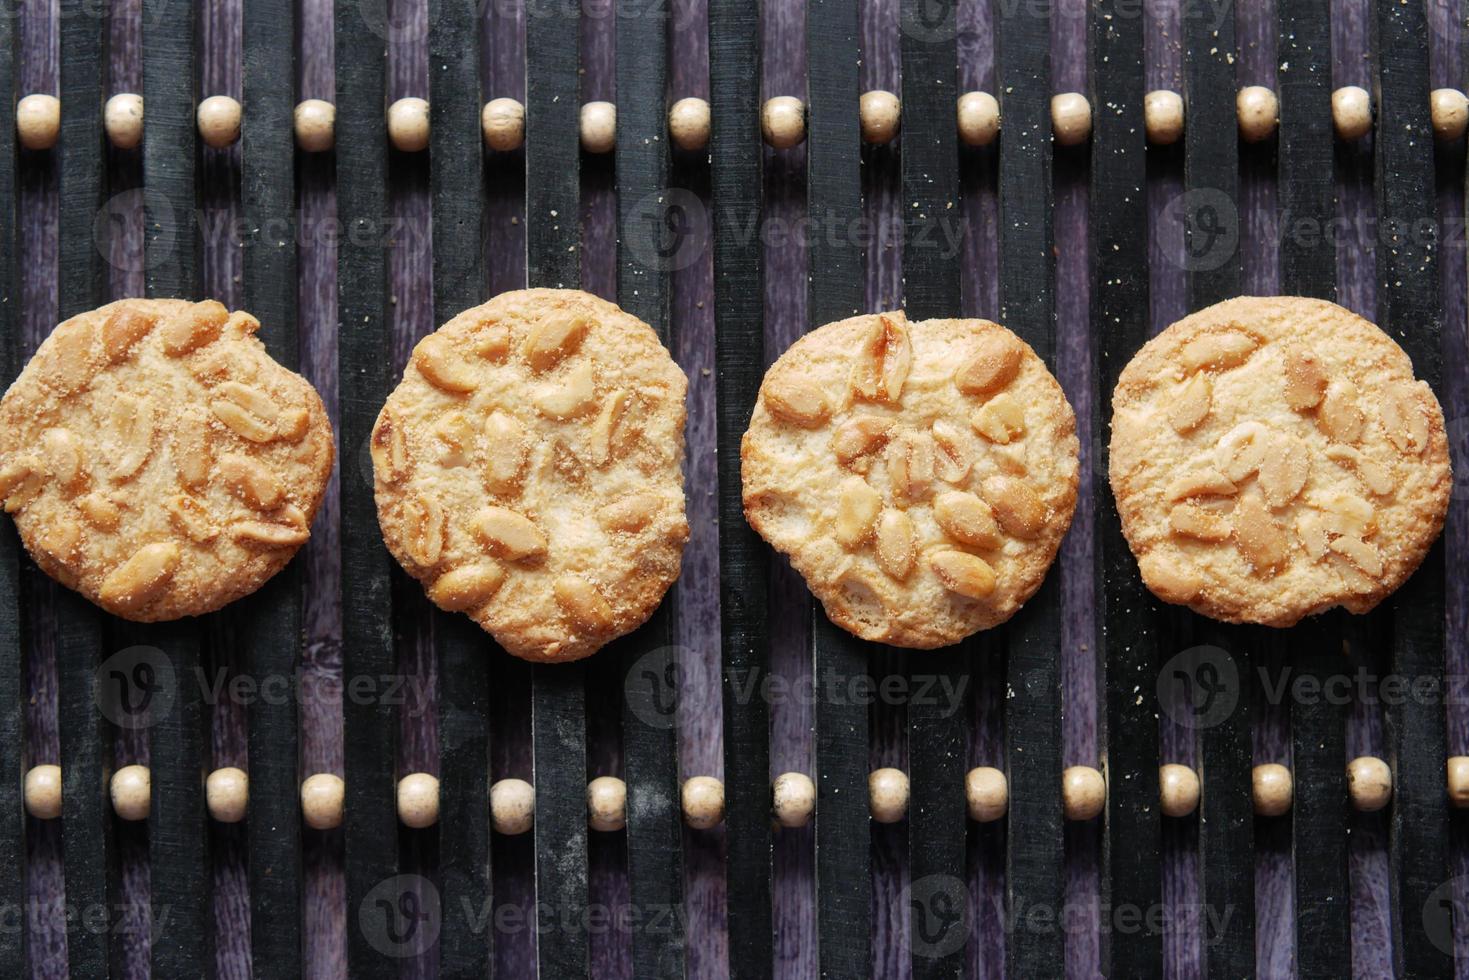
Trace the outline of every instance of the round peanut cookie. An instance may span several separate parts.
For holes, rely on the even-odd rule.
[[[116,615],[145,623],[208,613],[254,591],[283,567],[306,539],[334,463],[331,426],[318,394],[306,380],[274,361],[254,334],[260,323],[246,312],[230,313],[217,301],[125,299],[75,317],[57,326],[0,401],[0,493],[29,553],[46,573]]]
[[[862,639],[913,648],[941,647],[1009,619],[1039,587],[1071,521],[1077,493],[1078,451],[1074,415],[1059,386],[1035,352],[1004,327],[984,320],[940,319],[909,323],[901,312],[860,316],[820,327],[798,340],[768,369],[742,447],[743,502],[748,522],[799,571],[831,620]]]
[[[1296,297],[1244,298],[1220,303],[1181,320],[1144,345],[1122,373],[1114,397],[1109,477],[1126,536],[1148,587],[1160,598],[1224,621],[1284,627],[1338,605],[1356,613],[1368,612],[1416,569],[1442,528],[1451,491],[1450,461],[1441,409],[1428,384],[1414,380],[1412,364],[1400,346],[1373,324],[1330,302]]]
[[[678,575],[688,531],[681,469],[687,380],[648,325],[610,303],[580,291],[536,289],[505,293],[454,318],[417,344],[402,381],[379,414],[371,441],[379,519],[388,547],[407,572],[425,583],[430,599],[446,610],[466,612],[512,654],[533,661],[566,661],[584,657],[646,621]]]

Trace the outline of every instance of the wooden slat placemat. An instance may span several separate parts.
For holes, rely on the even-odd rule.
[[[882,648],[862,642],[830,622],[820,604],[812,601],[816,805],[815,828],[817,967],[822,977],[866,977],[871,973],[871,856],[867,780],[869,768],[869,706],[854,685],[869,674],[869,662]],[[809,118],[807,144],[807,209],[814,232],[808,242],[808,328],[813,328],[860,313],[864,300],[862,241],[854,232],[863,217],[860,168],[861,136],[857,112],[859,50],[857,6],[845,0],[810,0],[806,8]]]
[[[387,63],[380,56],[352,57],[351,52],[381,52],[384,42],[362,18],[359,3],[337,0],[335,8],[336,91],[337,208],[343,234],[338,246],[337,290],[340,394],[341,504],[342,669],[344,681],[354,677],[370,678],[369,694],[343,698],[347,931],[347,970],[354,980],[396,977],[399,962],[376,939],[386,937],[400,892],[389,887],[387,910],[372,902],[373,891],[396,875],[398,850],[392,760],[396,759],[397,721],[384,688],[397,673],[393,641],[389,554],[378,535],[357,533],[357,529],[377,527],[369,448],[374,421],[390,389],[386,246],[390,241],[384,120]]]
[[[761,211],[761,138],[759,124],[760,35],[758,5],[739,0],[709,0],[709,37],[715,325],[718,415],[719,549],[727,852],[726,868],[729,974],[736,980],[760,980],[773,974],[771,867],[769,706],[756,687],[769,660],[770,634],[766,615],[770,575],[768,553],[743,517],[739,446],[755,402],[764,371],[764,310],[759,236],[741,236],[740,225],[757,227]]]
[[[495,645],[467,616],[435,610],[431,627],[439,664],[439,845],[440,901],[439,970],[446,977],[487,977],[492,959],[489,781],[490,667]],[[428,37],[431,121],[431,179],[433,246],[433,322],[437,328],[485,298],[483,149],[480,133],[480,84],[479,7],[472,4],[447,4],[440,9]]]
[[[630,923],[633,976],[650,978],[682,978],[685,972],[684,879],[676,705],[654,703],[678,694],[683,658],[690,654],[675,647],[679,583],[674,584],[644,626],[618,641],[604,656],[621,656],[623,776],[627,790],[626,813],[627,874],[631,907],[638,912]],[[615,154],[618,240],[616,285],[618,305],[651,325],[670,352],[675,348],[670,312],[670,259],[679,253],[670,188],[671,157],[666,120],[670,13],[660,5],[637,16],[616,20],[615,82],[618,111]]]
[[[1283,633],[1276,643],[1277,664],[1293,664],[1297,676],[1310,676],[1321,684],[1322,696],[1298,699],[1291,704],[1292,764],[1296,790],[1291,822],[1294,875],[1297,975],[1322,978],[1348,976],[1351,970],[1350,889],[1347,858],[1346,711],[1338,696],[1349,689],[1341,616],[1336,614],[1290,638]],[[1280,121],[1278,152],[1279,214],[1290,222],[1280,240],[1281,292],[1336,300],[1336,246],[1332,238],[1295,233],[1295,229],[1326,228],[1335,216],[1330,60],[1331,28],[1329,0],[1277,0],[1279,58],[1293,68],[1279,73]]]
[[[1147,238],[1146,147],[1143,126],[1144,80],[1133,67],[1143,61],[1145,23],[1139,18],[1120,15],[1121,2],[1105,0],[1093,12],[1092,92],[1096,103],[1111,110],[1094,114],[1089,230],[1091,245],[1091,327],[1097,342],[1098,380],[1093,428],[1099,439],[1094,473],[1098,534],[1098,598],[1101,606],[1099,647],[1105,696],[1105,771],[1108,788],[1102,906],[1117,911],[1162,908],[1161,820],[1157,804],[1160,751],[1157,671],[1162,661],[1158,603],[1142,583],[1133,557],[1121,530],[1100,437],[1110,429],[1113,393],[1122,370],[1148,337],[1149,283],[1146,252],[1135,245]],[[1113,929],[1103,926],[1101,967],[1111,977],[1161,977],[1163,965],[1162,931],[1153,928]]]
[[[168,916],[156,916],[151,951],[154,976],[201,977],[212,954],[209,869],[203,783],[206,713],[194,668],[201,662],[203,626],[185,621],[144,626],[114,621],[113,641],[118,647],[144,645],[155,648],[157,665],[171,668],[162,683],[172,685],[173,701],[165,711],[155,707],[151,722],[152,795],[149,844],[153,910],[168,909]],[[163,0],[144,0],[143,96],[148,109],[148,137],[143,146],[144,180],[148,190],[144,245],[150,259],[145,284],[149,297],[198,299],[199,275],[195,177],[196,153],[197,58],[194,10],[178,10]]]
[[[284,980],[302,975],[301,829],[297,666],[302,652],[301,562],[293,562],[259,591],[229,610],[230,640],[246,672],[265,690],[285,690],[286,697],[260,696],[248,705],[248,767],[249,781],[248,846],[251,959],[258,973],[267,969]],[[242,256],[245,307],[260,321],[259,336],[274,359],[294,371],[299,365],[295,153],[292,118],[295,104],[297,19],[293,0],[251,0],[242,7],[242,103],[249,108],[242,121],[240,176],[242,214],[248,234]]]
[[[958,977],[963,969],[967,926],[965,874],[966,810],[964,780],[968,759],[966,737],[968,712],[941,692],[968,695],[971,643],[909,659],[909,830],[910,886],[906,897],[913,915],[910,948],[914,980]],[[957,81],[956,4],[902,0],[902,182],[904,306],[911,320],[953,316],[960,306],[959,252],[944,247],[942,229],[953,217],[958,200],[958,153],[954,111]]]
[[[23,701],[25,690],[22,655],[22,624],[20,594],[20,541],[12,523],[0,527],[0,741],[16,750],[0,754],[0,865],[13,871],[0,877],[0,903],[15,910],[24,907],[26,875],[24,836],[25,819],[21,790],[25,754],[18,749],[25,744]],[[18,222],[15,167],[16,147],[14,70],[19,47],[13,31],[18,20],[13,6],[7,2],[0,11],[0,369],[7,387],[19,369],[19,311],[21,288],[18,265]],[[0,929],[0,974],[22,976],[25,968],[24,929]]]
[[[66,900],[78,913],[67,917],[67,961],[72,978],[102,978],[108,974],[108,930],[97,928],[97,910],[108,911],[110,805],[106,741],[112,732],[96,700],[104,618],[96,607],[71,590],[46,581],[58,629],[54,641],[58,672],[58,726],[63,776],[63,844]],[[61,160],[59,194],[58,280],[68,286],[58,292],[60,319],[64,320],[102,305],[106,298],[106,275],[101,252],[94,240],[93,226],[104,188],[101,112],[105,57],[104,20],[87,14],[83,3],[68,1],[60,5],[60,29],[62,132],[57,150]]]
[[[999,151],[999,213],[998,234],[1000,322],[1027,343],[1054,374],[1057,370],[1054,283],[1050,41],[1051,19],[1026,8],[999,9],[996,27],[997,77],[1003,131]],[[1055,568],[1006,628],[1007,690],[1004,701],[1006,764],[1009,792],[1006,885],[1010,910],[1063,909],[1064,903],[1060,681],[1062,650],[1060,575]],[[1013,916],[1007,946],[1007,975],[1017,977],[1064,975],[1064,933],[1053,917]]]
[[[1422,6],[1387,2],[1377,4],[1374,38],[1377,132],[1376,150],[1378,325],[1409,353],[1417,377],[1441,392],[1444,359],[1440,345],[1442,306],[1435,240],[1423,234],[1422,227],[1438,219],[1434,188],[1433,134],[1429,123],[1427,30]],[[1452,972],[1451,917],[1447,902],[1434,897],[1448,876],[1449,810],[1444,786],[1447,739],[1444,696],[1384,698],[1389,760],[1395,774],[1390,829],[1390,856],[1396,968],[1408,976],[1442,976]],[[1384,674],[1443,689],[1445,653],[1444,592],[1444,544],[1435,544],[1414,575],[1388,602],[1393,624],[1389,665]]]

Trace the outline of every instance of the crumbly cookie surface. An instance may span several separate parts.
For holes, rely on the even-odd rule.
[[[856,317],[820,327],[799,339],[768,369],[742,447],[743,501],[747,520],[773,547],[787,555],[834,622],[863,639],[916,649],[944,646],[1009,619],[1040,586],[1072,518],[1077,492],[1078,450],[1073,411],[1041,359],[1013,333],[989,321],[949,319],[908,322],[901,312]]]
[[[1160,598],[1218,619],[1283,627],[1338,605],[1358,614],[1371,610],[1415,570],[1442,529],[1453,483],[1442,411],[1429,385],[1416,379],[1406,352],[1376,326],[1332,302],[1292,297],[1244,297],[1220,303],[1179,321],[1148,342],[1122,372],[1114,397],[1110,479],[1123,527],[1146,584]]]
[[[582,658],[646,621],[678,575],[688,531],[681,469],[687,380],[649,326],[611,303],[580,291],[539,289],[505,293],[452,319],[417,345],[401,382],[378,416],[371,447],[380,524],[390,551],[441,608],[468,613],[508,651],[527,660],[562,661]]]
[[[315,388],[273,360],[254,334],[260,323],[246,312],[229,313],[219,302],[128,299],[77,316],[56,327],[0,401],[0,496],[31,556],[46,573],[119,617],[146,622],[204,614],[254,591],[285,566],[306,538],[332,469],[334,451],[330,423]]]

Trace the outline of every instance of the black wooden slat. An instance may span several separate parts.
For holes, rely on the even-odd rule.
[[[814,677],[820,679],[815,706],[815,776],[818,792],[815,827],[819,975],[825,978],[867,977],[871,970],[871,852],[867,783],[869,764],[869,707],[862,699],[843,696],[851,679],[867,675],[870,646],[830,623],[818,604],[813,604]],[[807,147],[808,209],[816,228],[856,228],[862,217],[859,117],[854,110],[859,96],[859,31],[857,6],[844,0],[811,0],[807,7],[809,125]],[[863,304],[863,250],[851,236],[811,235],[808,256],[810,275],[808,309],[812,328],[856,314]]]
[[[1004,127],[999,159],[999,293],[1001,322],[1025,340],[1054,371],[1055,337],[1049,58],[1050,20],[1035,9],[1000,7],[997,34],[997,84]],[[1052,574],[1006,629],[1008,652],[1005,740],[1009,798],[1006,884],[1010,909],[1061,908],[1064,894],[1062,846],[1059,653],[1061,644],[1059,576]],[[1015,914],[1007,947],[1008,971],[1011,976],[1061,976],[1064,964],[1063,932],[1050,923],[1035,926],[1033,917]]]
[[[343,231],[338,254],[338,330],[342,457],[341,506],[342,618],[344,677],[384,678],[396,674],[391,623],[390,557],[377,533],[362,533],[378,526],[370,474],[363,469],[373,423],[390,389],[385,244],[389,230],[386,181],[384,40],[365,22],[355,0],[338,0],[335,11],[335,49],[344,53],[336,65],[337,204]],[[396,758],[396,721],[387,697],[351,697],[344,700],[346,809],[345,828],[349,974],[355,979],[397,977],[398,963],[377,946],[358,918],[372,888],[396,874],[397,834],[392,760]]]
[[[1297,971],[1300,978],[1332,978],[1350,975],[1351,959],[1347,824],[1349,810],[1345,778],[1345,705],[1321,697],[1296,700],[1291,707],[1295,796],[1292,815]],[[1280,72],[1279,208],[1293,223],[1314,221],[1324,228],[1334,217],[1334,135],[1331,117],[1331,45],[1329,0],[1279,0],[1277,6],[1279,59],[1292,69]],[[1284,294],[1336,299],[1336,250],[1331,237],[1287,234],[1281,237],[1281,283]],[[1300,672],[1328,684],[1346,676],[1347,664],[1340,639],[1340,617],[1332,616],[1300,634],[1284,633],[1274,638],[1275,651]]]
[[[536,796],[535,842],[537,902],[554,916],[538,934],[539,969],[543,980],[580,977],[586,974],[588,947],[584,917],[588,900],[586,770],[585,672],[582,664],[536,664],[532,666],[532,731]],[[531,288],[577,288],[580,282],[579,12],[575,4],[527,18],[526,200],[528,277]]]
[[[159,647],[171,667],[176,696],[171,709],[152,721],[152,798],[149,845],[153,910],[167,910],[168,916],[156,915],[152,949],[153,975],[192,980],[205,974],[211,935],[203,777],[205,712],[194,672],[200,653],[198,626],[183,622],[122,629],[132,642]],[[197,100],[194,9],[158,0],[144,0],[143,95],[148,109],[147,135],[143,147],[143,167],[149,207],[145,220],[145,246],[151,259],[145,282],[150,297],[198,299],[199,277],[195,182],[196,148],[194,112]]]
[[[764,698],[746,696],[746,686],[760,677],[770,652],[766,613],[769,555],[745,521],[741,501],[740,444],[762,380],[764,332],[759,240],[740,231],[759,218],[761,202],[761,138],[759,123],[759,6],[746,0],[709,0],[711,134],[718,431],[720,576],[726,804],[729,959],[730,975],[737,980],[770,978],[773,967],[771,864],[769,712]]]
[[[1422,4],[1378,3],[1374,30],[1378,119],[1376,150],[1377,218],[1381,236],[1377,252],[1379,325],[1411,355],[1416,375],[1439,391],[1442,377],[1440,284],[1436,244],[1413,230],[1436,218],[1433,145],[1428,110],[1428,36]],[[1442,921],[1445,910],[1428,908],[1431,894],[1451,876],[1447,868],[1448,809],[1445,791],[1446,731],[1443,698],[1402,698],[1386,705],[1386,731],[1395,779],[1390,841],[1394,914],[1399,940],[1395,950],[1401,975],[1415,977],[1444,976],[1452,972],[1452,958],[1424,923]],[[1442,682],[1444,667],[1444,559],[1442,542],[1436,544],[1413,577],[1391,599],[1393,623],[1392,673],[1417,682]]]
[[[616,89],[618,108],[616,163],[619,240],[617,296],[621,307],[652,325],[666,346],[672,347],[669,318],[670,294],[668,271],[661,262],[670,177],[670,150],[666,132],[667,10],[661,6],[646,9],[642,16],[617,20]],[[682,822],[678,780],[677,730],[672,717],[633,700],[677,689],[677,685],[647,684],[630,677],[624,687],[622,720],[624,777],[627,788],[627,852],[630,901],[642,913],[632,925],[632,972],[638,978],[681,978],[684,974]],[[643,628],[616,644],[625,672],[651,672],[658,678],[670,677],[677,668],[672,592]],[[660,233],[659,249],[629,248],[628,242],[645,238],[651,233]]]
[[[1094,498],[1097,502],[1099,597],[1103,613],[1099,652],[1104,661],[1106,775],[1108,788],[1105,839],[1107,886],[1104,907],[1148,910],[1162,907],[1161,830],[1158,803],[1159,730],[1156,673],[1160,660],[1157,604],[1142,582],[1120,526],[1104,459],[1095,461]],[[1093,432],[1109,431],[1112,397],[1120,372],[1148,337],[1149,283],[1146,252],[1137,245],[1147,239],[1146,163],[1143,119],[1144,79],[1136,67],[1144,61],[1144,19],[1127,15],[1127,0],[1100,0],[1093,12],[1091,76],[1094,104],[1108,109],[1094,113],[1089,229],[1092,262],[1090,324],[1098,343],[1098,386]],[[1162,975],[1162,934],[1158,929],[1104,930],[1102,969],[1107,976],[1144,978]]]
[[[958,250],[943,247],[943,229],[954,220],[958,204],[958,163],[955,115],[957,56],[954,3],[904,0],[901,10],[904,26],[901,43],[903,126],[901,152],[904,223],[904,305],[910,319],[958,316],[960,299]],[[968,915],[955,916],[950,908],[956,897],[964,905],[966,814],[964,791],[967,713],[941,697],[915,698],[909,707],[910,780],[909,837],[913,913],[912,958],[914,980],[959,977],[963,967]],[[967,691],[969,656],[963,649],[927,654],[911,662],[912,690]]]
[[[94,695],[99,654],[102,647],[101,616],[95,607],[73,591],[46,581],[57,621],[58,718],[63,776],[63,830],[65,899],[78,913],[67,918],[67,958],[70,975],[82,979],[108,976],[108,938],[106,931],[88,927],[88,917],[107,906],[108,832],[110,811],[104,746],[111,729],[97,709]],[[63,320],[101,305],[105,298],[106,269],[93,239],[93,222],[102,197],[104,179],[101,118],[105,56],[105,19],[87,13],[82,0],[66,0],[60,7],[61,101],[62,114],[58,259],[59,311]]]
[[[440,972],[446,979],[488,978],[493,933],[485,927],[490,906],[489,747],[489,659],[493,644],[466,615],[434,612],[433,636],[439,661],[440,818],[439,822],[442,929],[440,936]],[[474,4],[444,4],[430,34],[431,176],[433,220],[434,320],[439,325],[482,300],[484,289],[482,154],[479,121],[479,8]]]
[[[8,388],[18,368],[20,283],[15,262],[17,239],[15,181],[14,69],[17,42],[13,30],[18,18],[10,3],[0,6],[0,381]],[[21,549],[12,521],[0,522],[0,741],[13,748],[24,743],[19,560]],[[22,754],[14,750],[0,753],[0,865],[11,870],[0,878],[0,904],[11,909],[22,909],[25,891],[24,815],[21,802]],[[16,977],[24,974],[23,929],[0,929],[0,974]]]
[[[242,254],[245,307],[261,321],[259,335],[276,361],[294,369],[298,361],[296,245],[293,233],[296,202],[292,117],[295,100],[295,5],[293,0],[250,0],[243,9],[243,103],[247,107],[242,126],[241,209],[252,236]],[[284,978],[301,975],[301,871],[297,699],[259,698],[248,709],[248,760],[250,780],[248,838],[252,960],[256,970]],[[233,640],[254,678],[287,677],[294,686],[301,643],[301,578],[294,562],[258,591],[229,610]]]
[[[1200,732],[1202,794],[1199,829],[1204,907],[1222,916],[1222,910],[1235,910],[1220,934],[1204,944],[1208,976],[1219,978],[1245,977],[1254,973],[1254,823],[1251,790],[1251,648],[1262,641],[1257,631],[1229,627],[1189,615],[1195,643],[1222,647],[1233,659],[1240,681],[1236,707],[1225,720]],[[1213,233],[1231,222],[1238,231],[1238,180],[1234,8],[1227,0],[1206,0],[1195,16],[1185,18],[1185,98],[1189,115],[1185,135],[1185,181],[1189,215],[1189,246],[1188,306],[1193,311],[1237,295],[1242,281],[1238,247]],[[1211,250],[1229,249],[1227,256]]]

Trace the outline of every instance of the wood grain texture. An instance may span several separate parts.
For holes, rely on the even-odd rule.
[[[909,823],[910,881],[907,904],[912,908],[911,959],[914,980],[961,976],[968,929],[965,871],[966,806],[964,796],[967,715],[961,701],[933,695],[936,690],[968,693],[970,659],[967,645],[911,661],[909,692],[928,691],[927,697],[912,697],[909,703],[910,784]],[[946,246],[946,230],[958,200],[958,147],[953,117],[957,79],[956,4],[905,0],[901,5],[904,125],[902,147],[904,305],[911,319],[954,316],[960,304],[959,252]]]
[[[761,137],[758,123],[760,58],[758,7],[740,0],[709,0],[709,24],[712,184],[714,215],[714,303],[718,417],[719,553],[727,852],[726,866],[729,976],[738,980],[769,978],[773,970],[771,870],[769,706],[753,683],[761,678],[769,656],[770,634],[766,614],[769,581],[768,554],[742,515],[739,445],[762,380],[764,357],[763,281],[758,237],[741,237],[737,226],[758,221],[761,213]]]
[[[439,862],[442,926],[439,939],[439,973],[447,979],[482,980],[489,977],[493,935],[490,922],[489,717],[489,659],[493,643],[465,616],[436,610],[433,614],[433,637],[438,659],[439,694]],[[479,121],[480,96],[478,8],[472,4],[446,4],[440,9],[429,36],[434,323],[441,324],[483,300],[484,288],[482,157]]]
[[[227,612],[235,627],[231,636],[247,673],[263,684],[267,678],[281,679],[289,692],[287,698],[259,698],[247,708],[250,787],[248,841],[251,962],[286,977],[301,976],[301,821],[298,797],[298,661],[302,647],[301,562],[294,562],[257,592]],[[296,87],[295,4],[290,0],[251,0],[243,7],[243,104],[250,107],[243,121],[241,143],[241,207],[250,235],[243,245],[244,306],[261,321],[260,336],[275,359],[293,370],[298,364],[295,149],[292,123]]]
[[[694,654],[675,644],[679,583],[675,584],[648,622],[603,656],[620,657],[623,778],[627,787],[627,876],[631,908],[631,971],[637,977],[681,979],[685,973],[684,874],[678,765],[677,678],[687,676],[681,659]],[[661,7],[616,22],[615,87],[618,111],[616,143],[617,250],[616,293],[619,306],[650,324],[670,351],[675,345],[670,319],[670,270],[676,266],[683,243],[684,204],[674,202],[670,190],[670,151],[666,128],[669,34],[669,11]]]
[[[1278,172],[1280,214],[1289,216],[1290,225],[1280,241],[1281,285],[1284,294],[1336,299],[1336,252],[1334,239],[1295,233],[1313,223],[1324,228],[1334,216],[1333,126],[1331,122],[1330,13],[1328,0],[1277,0],[1279,55],[1295,69],[1279,73],[1280,129]],[[1324,978],[1346,976],[1351,970],[1350,889],[1347,860],[1346,725],[1346,707],[1330,698],[1302,698],[1291,703],[1292,761],[1296,790],[1292,815],[1297,975]],[[1341,616],[1331,616],[1315,628],[1274,637],[1274,654],[1323,684],[1322,690],[1345,690],[1346,672],[1340,633]]]
[[[20,565],[21,546],[13,525],[7,521],[0,531],[0,741],[13,749],[0,754],[0,865],[14,870],[0,878],[0,902],[7,908],[22,909],[25,897],[26,865],[23,835],[25,824],[21,792],[23,753],[17,749],[25,744],[23,717],[24,684],[21,640]],[[17,315],[21,285],[17,266],[18,222],[15,165],[16,150],[14,68],[19,50],[15,33],[16,13],[10,0],[0,4],[0,368],[7,388],[19,369],[19,319]],[[0,930],[0,973],[19,977],[25,970],[24,930]]]
[[[107,911],[110,811],[106,746],[112,730],[96,707],[97,668],[102,650],[102,614],[82,597],[56,584],[46,582],[57,623],[58,717],[63,773],[63,837],[66,902],[80,912],[67,919],[67,959],[70,976],[81,978],[108,976],[108,931],[96,927],[98,913]],[[105,20],[85,13],[83,4],[67,1],[59,8],[60,28],[62,122],[59,202],[58,279],[69,286],[59,294],[59,313],[62,320],[99,306],[105,301],[105,274],[100,251],[93,242],[93,225],[104,187],[101,118]]]
[[[1427,32],[1421,5],[1378,4],[1374,35],[1376,103],[1380,119],[1393,122],[1379,127],[1376,162],[1377,217],[1381,235],[1377,255],[1378,325],[1402,345],[1412,359],[1416,376],[1440,391],[1442,384],[1441,315],[1436,243],[1420,230],[1437,219],[1428,106]],[[1395,778],[1390,837],[1397,969],[1407,976],[1443,976],[1452,969],[1452,915],[1442,887],[1447,879],[1448,802],[1443,791],[1446,753],[1446,724],[1443,698],[1398,698],[1386,705],[1385,728]],[[1413,576],[1390,600],[1393,622],[1391,671],[1420,684],[1441,684],[1444,673],[1444,553],[1439,541]]]
[[[997,24],[997,83],[1005,132],[1000,144],[998,241],[1000,322],[1018,334],[1055,371],[1057,351],[1052,223],[1050,19],[1029,10],[1001,8]],[[1062,846],[1060,666],[1062,642],[1060,574],[1055,570],[1004,630],[1008,654],[1005,735],[1009,799],[1006,885],[1010,910],[1060,910],[1065,902]],[[1007,947],[1008,976],[1058,976],[1064,973],[1064,933],[1051,918],[1030,914],[1014,917]]]
[[[1160,744],[1156,674],[1161,662],[1158,605],[1140,579],[1135,561],[1121,532],[1104,456],[1096,464],[1094,492],[1098,513],[1098,591],[1102,624],[1099,646],[1105,696],[1105,772],[1108,788],[1104,861],[1107,892],[1102,907],[1144,910],[1162,908],[1161,825],[1156,803]],[[1094,9],[1091,84],[1096,103],[1115,109],[1095,115],[1090,216],[1092,301],[1090,324],[1097,339],[1098,385],[1094,431],[1104,433],[1110,424],[1113,391],[1123,368],[1148,337],[1149,281],[1146,254],[1130,246],[1147,234],[1146,163],[1143,118],[1144,80],[1131,68],[1143,58],[1145,24],[1137,18],[1117,16],[1117,3],[1103,2]],[[1157,977],[1163,974],[1162,933],[1157,929],[1102,929],[1102,968],[1110,977]]]
[[[869,707],[864,698],[853,696],[861,679],[868,676],[869,657],[882,648],[862,642],[831,623],[818,604],[812,603],[813,676],[815,680],[815,781],[818,789],[815,822],[817,972],[824,978],[865,977],[871,973],[871,851],[868,804]],[[861,137],[857,113],[859,49],[857,5],[841,0],[812,0],[807,6],[808,82],[807,207],[813,223],[836,233],[812,235],[809,244],[808,320],[812,328],[857,314],[864,306],[862,242],[852,233],[862,219],[860,161]]]
[[[343,53],[336,70],[337,210],[344,233],[338,252],[338,322],[342,463],[341,509],[343,529],[375,527],[377,518],[367,451],[373,422],[390,388],[385,245],[389,231],[383,115],[386,93],[386,66],[382,57],[346,57],[345,52],[381,52],[384,42],[366,22],[357,2],[337,0],[334,47]],[[396,720],[390,702],[379,694],[344,699],[344,737],[347,968],[353,979],[395,977],[399,962],[373,938],[386,935],[395,910],[368,903],[371,892],[394,875],[397,868],[397,822],[393,799]],[[344,533],[341,540],[343,682],[366,677],[369,685],[395,677],[389,554],[376,535]]]

